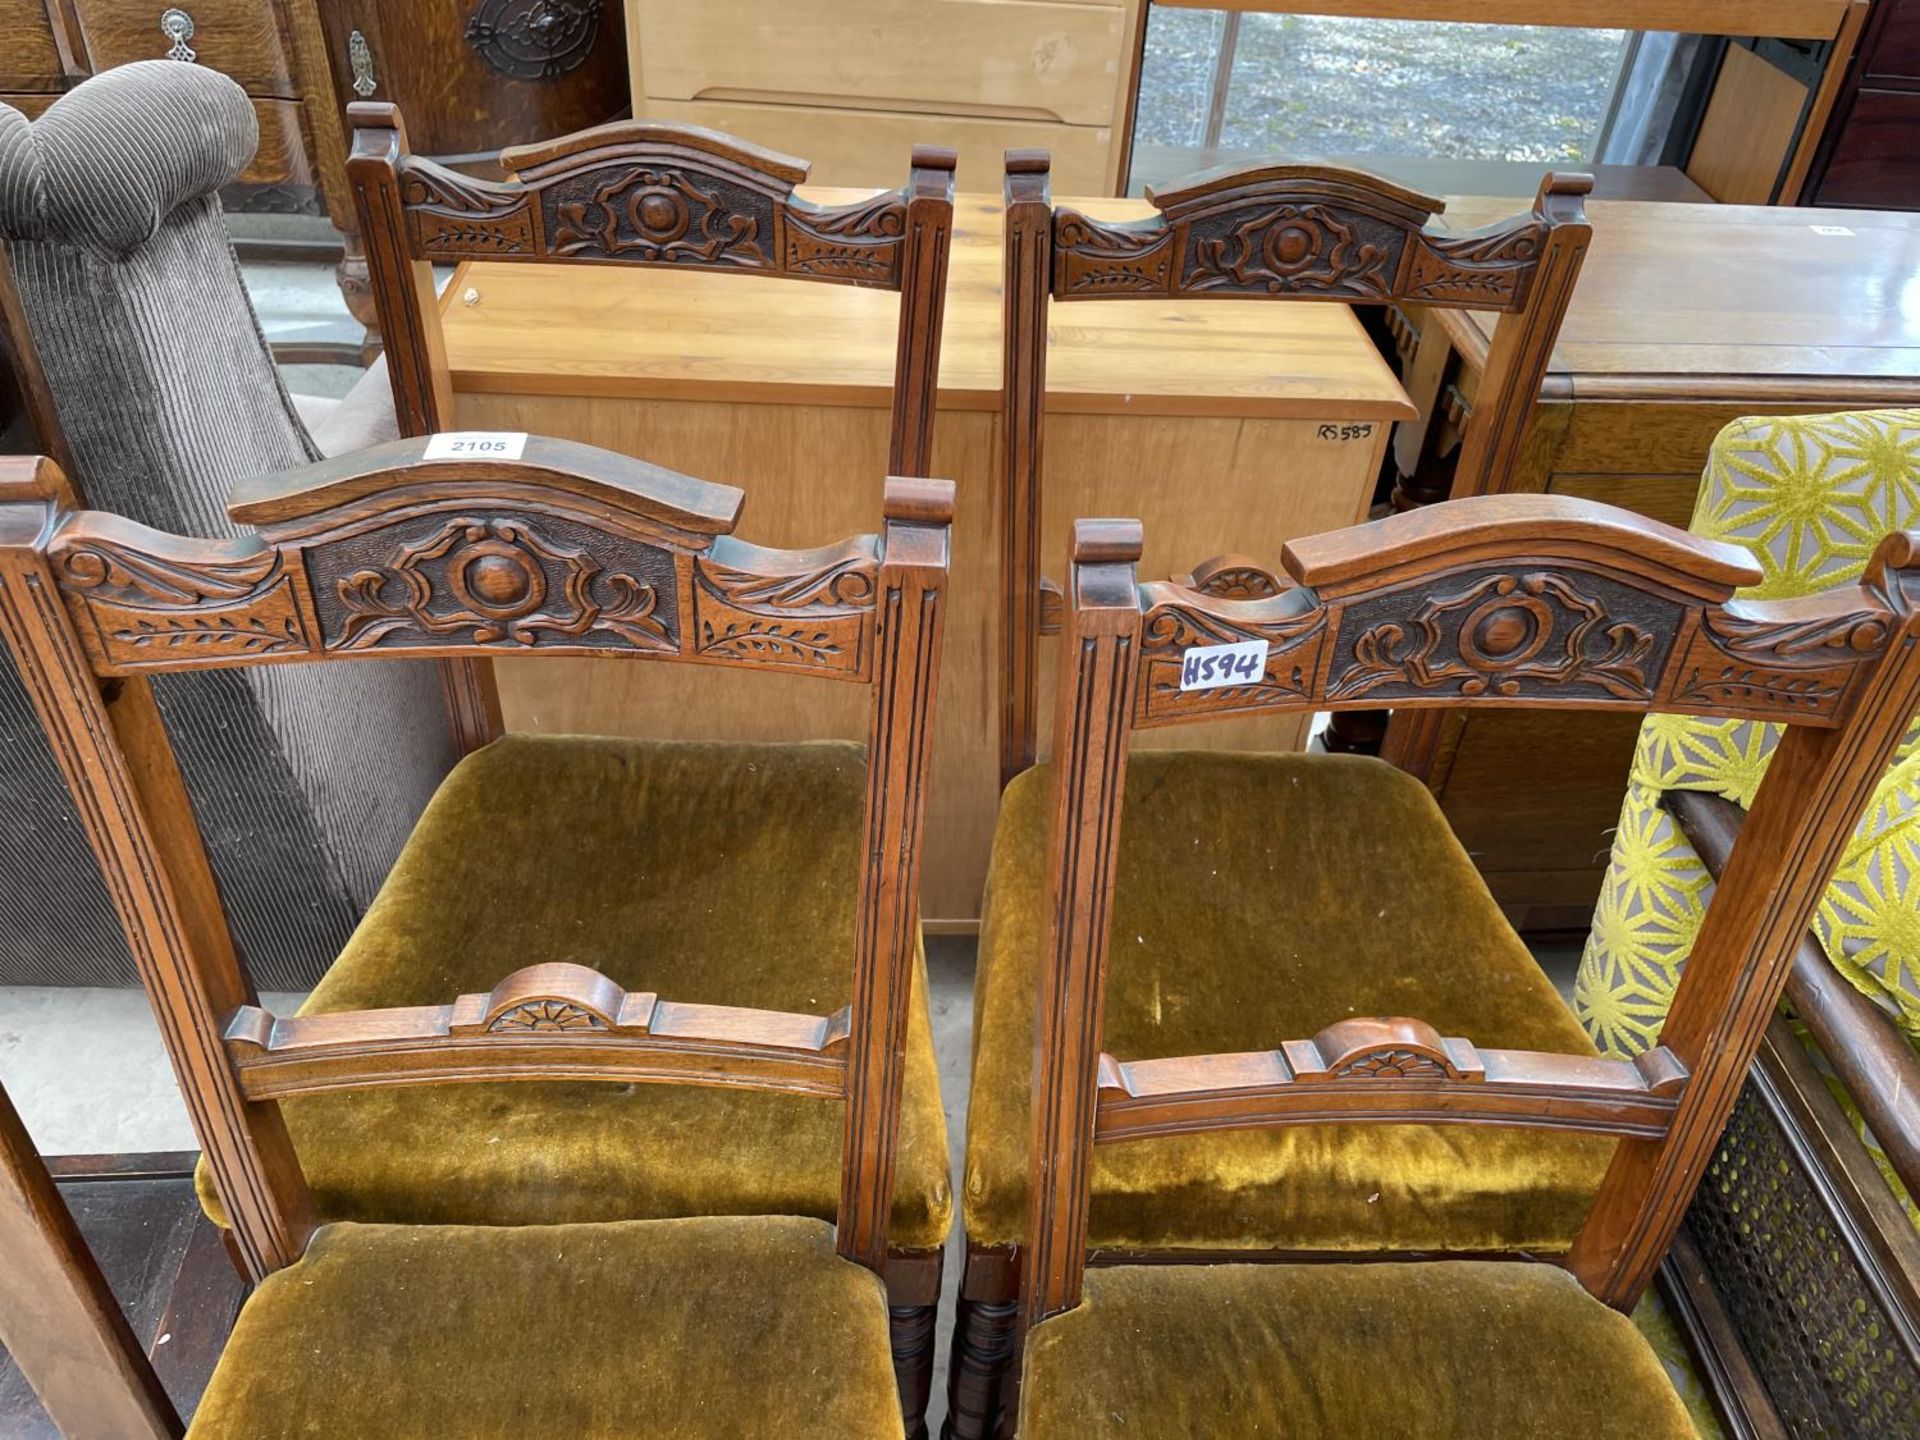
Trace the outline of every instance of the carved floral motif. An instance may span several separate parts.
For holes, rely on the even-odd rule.
[[[1258,293],[1315,292],[1385,299],[1391,297],[1392,265],[1397,259],[1400,230],[1368,223],[1359,215],[1316,203],[1282,203],[1260,208],[1235,223],[1230,213],[1225,233],[1208,235],[1195,222],[1180,288],[1191,291],[1241,290]]]
[[[1618,699],[1651,700],[1655,667],[1649,667],[1657,633],[1624,616],[1610,616],[1607,605],[1576,588],[1568,577],[1547,573],[1495,573],[1478,576],[1455,593],[1427,598],[1411,617],[1386,619],[1361,629],[1352,643],[1350,660],[1329,679],[1328,698],[1350,699],[1380,692],[1407,695],[1440,693],[1511,696],[1570,686],[1595,688]]]
[[[629,257],[649,263],[677,263],[757,269],[773,268],[764,244],[770,240],[771,205],[761,197],[749,208],[741,203],[745,195],[729,195],[718,181],[675,163],[643,163],[612,167],[578,177],[547,192],[550,217],[549,253],[559,256]]]
[[[481,0],[470,16],[462,38],[497,74],[525,80],[553,80],[573,71],[587,60],[598,38],[605,0]]]
[[[660,595],[654,585],[634,574],[606,570],[585,551],[542,536],[523,518],[473,516],[450,519],[423,537],[400,544],[383,564],[353,570],[333,582],[340,615],[336,648],[366,650],[391,639],[415,643],[434,637],[483,644],[509,642],[528,647],[611,633],[641,649],[676,650],[673,629],[657,612]]]

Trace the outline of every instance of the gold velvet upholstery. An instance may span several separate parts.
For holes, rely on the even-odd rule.
[[[1566,1272],[1545,1263],[1452,1261],[1418,1264],[1143,1266],[1090,1270],[1081,1307],[1037,1325],[1029,1336],[1021,1392],[1021,1440],[1101,1440],[1105,1437],[1255,1436],[1286,1440],[1366,1440],[1392,1434],[1465,1440],[1695,1440],[1692,1424],[1657,1357],[1630,1320],[1589,1297]]]
[[[1103,1047],[1123,1060],[1270,1048],[1354,1015],[1411,1015],[1484,1046],[1592,1054],[1583,1030],[1505,921],[1423,785],[1377,759],[1323,755],[1136,752],[1130,763],[1120,842]],[[1089,1240],[1094,1247],[1494,1251],[1563,1251],[1584,1216],[1614,1145],[1608,1138],[1477,1126],[1295,1126],[1146,1139],[1097,1147]],[[1051,774],[1042,766],[1017,777],[1003,798],[990,870],[976,986],[974,1078],[968,1124],[964,1215],[969,1240],[990,1246],[1018,1243],[1025,1224],[1034,977],[1042,959],[1048,904],[1045,861]]]
[[[503,1440],[743,1440],[748,1437],[899,1440],[902,1422],[889,1349],[885,1293],[877,1276],[835,1256],[830,1226],[794,1217],[725,1218],[520,1227],[333,1224],[318,1231],[301,1261],[269,1278],[247,1301],[189,1430],[190,1440]]]
[[[366,917],[301,1014],[448,1002],[536,961],[573,961],[670,1000],[827,1014],[849,1001],[865,769],[862,747],[848,743],[756,746],[509,735],[464,760],[440,787]],[[417,1224],[537,1224],[735,1214],[835,1216],[845,1107],[820,1098],[675,1085],[532,1082],[371,1089],[293,1099],[282,1106],[322,1219]],[[902,1248],[940,1246],[951,1218],[948,1156],[922,967],[915,979],[891,1241]],[[201,1197],[218,1219],[217,1201],[202,1170]]]

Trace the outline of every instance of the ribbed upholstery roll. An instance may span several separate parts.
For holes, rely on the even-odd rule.
[[[166,530],[209,537],[234,534],[224,502],[235,480],[319,458],[276,373],[223,225],[217,191],[246,165],[258,140],[252,103],[232,80],[197,65],[151,60],[105,72],[60,98],[34,123],[0,105],[0,225],[29,326],[88,503]],[[282,666],[157,677],[155,686],[245,964],[261,988],[307,988],[342,945],[452,758],[440,685],[428,664]],[[0,660],[0,984],[127,984],[137,979],[77,819],[10,660]]]

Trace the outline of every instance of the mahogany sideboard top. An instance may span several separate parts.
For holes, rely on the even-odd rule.
[[[1920,215],[1873,211],[1595,200],[1588,207],[1595,234],[1560,334],[1545,395],[1578,400],[1812,397],[1828,385],[1843,405],[1920,403]],[[1467,312],[1435,312],[1471,367],[1481,363],[1494,316]],[[1470,228],[1511,211],[1511,200],[1449,199],[1448,221]]]
[[[1711,440],[1724,425],[1742,416],[1920,405],[1920,216],[1902,213],[1593,200],[1593,240],[1564,322],[1514,488],[1578,495],[1625,506],[1681,526],[1688,524]],[[1631,717],[1484,714],[1452,726],[1430,779],[1451,822],[1509,914],[1532,929],[1585,928],[1604,870],[1639,721]],[[1406,427],[1395,442],[1403,467],[1429,427],[1421,467],[1444,455],[1474,395],[1493,317],[1449,310],[1420,315],[1405,380],[1426,424]],[[1500,216],[1511,200],[1449,199],[1448,221],[1468,228]]]
[[[887,453],[897,296],[882,291],[713,273],[479,262],[457,272],[442,299],[457,423],[472,428],[539,431],[590,442],[744,489],[751,533],[762,543],[799,547],[871,527]],[[1404,390],[1346,305],[1206,300],[1060,306],[1053,311],[1042,527],[1045,573],[1063,577],[1070,521],[1089,514],[1139,516],[1149,537],[1142,575],[1171,576],[1223,551],[1274,554],[1285,540],[1351,524],[1365,514],[1393,422],[1414,413]],[[957,203],[931,470],[957,482],[952,578],[928,810],[922,910],[931,922],[971,922],[977,911],[998,795],[998,676],[1000,553],[1001,199],[963,193]],[[736,676],[601,661],[555,662],[539,670],[505,658],[495,663],[509,729],[758,741],[866,733],[854,689],[787,675],[740,688]],[[1165,743],[1290,750],[1306,741],[1299,718],[1268,717],[1209,727],[1205,737],[1169,732]],[[1077,201],[1101,218],[1145,215],[1143,201]],[[1051,640],[1042,654],[1043,724],[1054,671]],[[864,193],[808,188],[807,195],[834,202]]]

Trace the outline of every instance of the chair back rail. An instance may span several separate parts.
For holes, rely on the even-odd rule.
[[[658,1081],[767,1089],[846,1101],[840,1251],[876,1270],[884,1263],[918,912],[918,860],[952,514],[952,485],[939,480],[889,479],[883,532],[808,550],[771,550],[734,538],[742,494],[575,443],[531,437],[521,461],[425,461],[423,440],[405,440],[240,487],[229,510],[255,534],[217,543],[167,535],[107,514],[73,509],[64,478],[48,460],[0,461],[0,631],[16,656],[106,874],[247,1267],[258,1278],[298,1259],[315,1224],[312,1203],[276,1103],[287,1096],[368,1086],[549,1078]],[[809,674],[870,687],[868,782],[849,1005],[833,1016],[811,1016],[688,1003],[622,988],[600,973],[573,964],[537,963],[445,1005],[277,1019],[261,1009],[237,963],[205,855],[146,681],[148,672],[277,663],[506,653],[676,660]]]
[[[474,178],[411,154],[399,110],[385,102],[357,102],[348,108],[354,137],[347,168],[359,215],[402,435],[423,435],[450,428],[454,412],[432,265],[466,260],[618,264],[762,274],[894,290],[901,295],[887,474],[929,474],[953,196],[954,151],[916,147],[905,187],[844,206],[821,206],[793,193],[808,173],[807,163],[703,128],[639,121],[619,122],[502,153],[502,163],[516,178],[502,182]],[[489,661],[455,659],[444,667],[460,745],[469,751],[500,733],[503,721]]]
[[[1007,523],[1003,543],[1002,780],[1032,764],[1038,749],[1038,637],[1047,618],[1039,546],[1040,487],[1049,302],[1192,299],[1332,300],[1348,303],[1473,309],[1498,313],[1479,399],[1463,445],[1452,494],[1462,496],[1502,492],[1517,457],[1590,236],[1583,205],[1593,179],[1584,174],[1546,174],[1531,211],[1473,232],[1454,233],[1433,224],[1445,203],[1368,174],[1318,165],[1278,165],[1220,169],[1145,195],[1159,213],[1143,220],[1110,224],[1050,201],[1047,152],[1024,150],[1006,154],[1005,333],[1003,447]]]
[[[1063,620],[1048,886],[1054,898],[1037,997],[1032,1169],[1021,1313],[1028,1326],[1079,1303],[1095,1142],[1291,1123],[1453,1123],[1589,1131],[1623,1138],[1565,1264],[1591,1293],[1621,1310],[1634,1305],[1666,1250],[1777,1001],[1816,902],[1920,699],[1920,534],[1888,536],[1859,584],[1795,602],[1736,602],[1732,590],[1758,578],[1745,553],[1613,508],[1552,496],[1482,496],[1288,544],[1282,562],[1298,588],[1258,600],[1223,599],[1187,585],[1138,582],[1138,522],[1079,521]],[[1622,708],[1780,721],[1789,727],[1725,869],[1658,1046],[1631,1062],[1477,1048],[1409,1016],[1349,1020],[1266,1051],[1134,1061],[1101,1053],[1105,975],[1129,741],[1135,728],[1268,710],[1314,710],[1384,695],[1401,704]],[[1266,666],[1243,685],[1181,690],[1186,652],[1250,640],[1268,642]]]
[[[115,1440],[178,1440],[185,1428],[4,1089],[0,1087],[0,1270],[7,1282],[0,1290],[0,1342],[62,1434],[77,1437],[111,1437]]]

